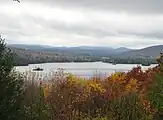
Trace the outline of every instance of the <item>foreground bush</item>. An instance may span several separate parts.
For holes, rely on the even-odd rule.
[[[23,97],[22,98],[23,92],[23,80],[22,76],[18,73],[17,73],[12,70],[13,68],[13,58],[11,53],[9,49],[7,49],[5,45],[4,41],[0,36],[0,120],[22,120],[21,105],[21,104]]]
[[[104,79],[98,78],[93,77],[88,80],[81,78],[75,76],[71,74],[65,74],[64,71],[60,70],[54,74],[53,79],[46,81],[41,81],[37,78],[35,74],[25,75],[25,91],[23,104],[24,106],[25,118],[32,120],[95,120],[154,120],[160,118],[162,115],[162,89],[163,89],[162,85],[163,75],[161,71],[160,65],[156,67],[143,72],[139,66],[126,73],[118,72]]]
[[[49,107],[43,109],[52,117],[48,118],[54,120],[59,120],[63,119],[65,120],[88,119],[97,119],[120,120],[132,120],[130,119],[139,120],[153,120],[156,113],[156,107],[154,108],[147,98],[148,93],[145,94],[144,91],[142,83],[136,80],[134,76],[129,79],[128,76],[129,73],[116,73],[109,77],[105,79],[101,80],[95,79],[85,80],[72,75],[65,75],[62,71],[58,71],[57,75],[54,75],[54,79],[49,83],[42,84],[42,86],[36,85],[39,90],[40,86],[43,89],[44,97],[44,104]],[[146,84],[146,87],[144,84],[144,88],[149,88],[148,85],[150,84]],[[148,73],[142,73],[145,74],[150,74]]]

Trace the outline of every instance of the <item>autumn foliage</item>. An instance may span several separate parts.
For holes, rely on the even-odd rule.
[[[65,74],[61,69],[54,75],[53,79],[48,81],[49,82],[44,82],[37,86],[41,92],[43,96],[42,102],[41,104],[45,113],[46,109],[46,115],[48,119],[53,120],[152,120],[156,119],[161,116],[162,112],[163,105],[162,98],[157,96],[152,96],[156,94],[161,94],[163,87],[161,86],[157,87],[157,75],[159,74],[161,80],[163,80],[162,73],[161,68],[162,70],[162,64],[161,60],[163,57],[161,53],[161,57],[158,58],[158,64],[155,68],[151,68],[145,71],[142,70],[140,66],[138,66],[127,72],[118,72],[113,74],[105,79],[101,79],[93,77],[89,79],[83,79],[71,74]],[[27,87],[27,91],[29,90]],[[155,98],[157,97],[157,101]]]

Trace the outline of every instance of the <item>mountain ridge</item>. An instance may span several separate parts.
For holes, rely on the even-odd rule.
[[[163,52],[163,45],[153,45],[155,46],[151,46],[144,48],[136,50],[134,50],[123,52],[120,54],[118,54],[118,56],[122,56],[123,53],[123,57],[134,57],[132,58],[137,57],[139,57],[137,56],[141,57],[145,56],[143,57],[150,57],[155,58],[160,55],[160,52]]]
[[[85,50],[108,50],[108,52],[115,52],[120,53],[118,52],[123,52],[131,50],[133,50],[125,47],[116,48],[108,47],[104,46],[106,47],[100,46],[83,46],[69,47],[65,46],[59,47],[52,46],[42,45],[37,45],[21,44],[10,44],[7,46],[12,47],[25,49],[29,49],[39,51],[39,50],[43,51],[45,50],[47,52],[53,52],[53,49],[55,53],[55,50],[62,50],[60,51],[67,50],[72,50],[76,49]]]
[[[115,57],[117,59],[125,58],[126,60],[130,58],[132,59],[141,58],[145,59],[149,58],[152,59],[156,59],[156,57],[160,55],[160,52],[163,52],[163,45],[151,46],[141,49],[132,50],[124,47],[116,48],[116,49],[104,47],[88,47],[90,46],[82,47],[57,47],[41,46],[33,45],[35,46],[25,45],[15,45],[17,46],[8,45],[9,49],[10,47],[11,49],[15,55],[15,58],[18,64],[24,65],[29,64],[35,63],[52,62],[91,62],[100,61],[103,57],[106,58],[111,58],[111,59]]]
[[[163,45],[156,45],[147,47],[140,49],[130,49],[125,47],[113,48],[109,47],[93,46],[86,46],[68,47],[57,47],[40,45],[36,45],[18,44],[9,44],[8,47],[20,48],[23,49],[28,50],[32,50],[38,52],[57,53],[61,53],[66,54],[68,55],[72,53],[72,54],[77,55],[81,54],[82,55],[92,55],[107,56],[114,55],[122,57],[128,57],[145,56],[150,56],[154,58],[154,57],[159,56],[160,52],[163,52]]]

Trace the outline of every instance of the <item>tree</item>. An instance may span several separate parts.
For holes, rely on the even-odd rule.
[[[20,113],[21,105],[23,90],[22,91],[23,85],[23,80],[21,76],[17,73],[13,71],[13,57],[10,49],[7,48],[5,43],[1,36],[0,37],[0,120],[19,120],[21,115]]]
[[[162,120],[163,118],[163,53],[160,53],[160,55],[157,59],[158,66],[159,70],[154,78],[153,83],[150,88],[148,92],[148,97],[153,106],[156,108],[157,112],[156,116],[157,120]]]

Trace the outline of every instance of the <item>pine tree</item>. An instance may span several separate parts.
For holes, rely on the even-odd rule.
[[[17,73],[13,71],[13,63],[14,63],[12,54],[10,49],[7,48],[4,40],[0,35],[0,120],[19,120],[21,115],[20,112],[22,97],[23,80],[21,76]]]

